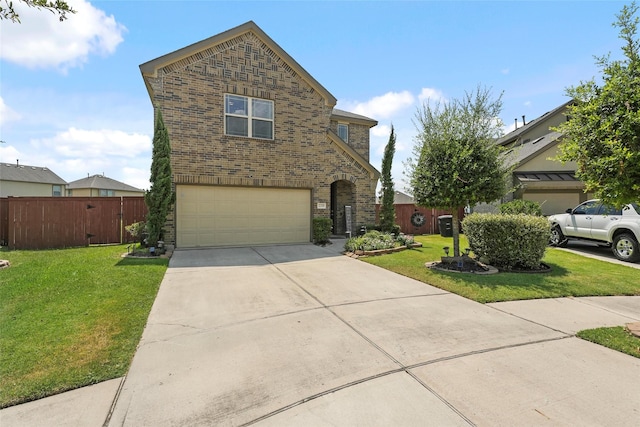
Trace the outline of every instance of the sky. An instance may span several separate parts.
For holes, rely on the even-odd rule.
[[[338,100],[336,107],[375,119],[379,124],[371,130],[370,163],[380,171],[382,155],[393,124],[397,139],[392,171],[396,190],[407,190],[404,163],[412,154],[417,129],[413,120],[422,103],[448,102],[476,89],[479,85],[490,89],[495,99],[502,95],[503,108],[501,116],[506,134],[514,129],[515,119],[531,121],[567,101],[566,88],[602,75],[594,59],[610,53],[613,60],[622,58],[619,30],[611,25],[624,5],[631,2],[605,1],[254,1],[68,0],[77,13],[61,23],[52,13],[29,8],[15,0],[22,23],[0,22],[0,162],[47,167],[68,182],[99,173],[141,189],[148,189],[153,131],[153,109],[139,70],[139,65],[252,20]]]

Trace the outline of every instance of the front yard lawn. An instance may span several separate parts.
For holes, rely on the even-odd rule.
[[[0,408],[40,398],[124,375],[128,369],[168,263],[167,259],[146,259],[120,258],[126,251],[125,245],[55,250],[29,251],[0,251],[0,258],[11,261],[11,267],[0,271]]]
[[[360,258],[364,261],[482,303],[517,300],[574,296],[640,295],[640,272],[634,268],[592,259],[553,248],[548,249],[542,261],[552,267],[552,272],[535,274],[519,273],[501,273],[493,275],[480,275],[442,272],[427,269],[424,263],[438,260],[444,255],[443,246],[453,247],[452,238],[444,238],[438,235],[416,236],[416,241],[422,243],[423,247],[381,256]],[[466,239],[461,235],[461,251],[468,246]]]

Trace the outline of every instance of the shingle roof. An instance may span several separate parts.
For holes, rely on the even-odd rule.
[[[12,164],[6,163],[0,163],[0,180],[49,184],[57,184],[64,185],[68,183],[51,170],[45,167]]]
[[[414,198],[411,196],[400,191],[396,190],[394,194],[394,204],[414,204]],[[381,204],[381,198],[377,196],[376,200],[376,204]]]
[[[343,118],[349,121],[360,123],[368,125],[372,127],[379,123],[375,120],[365,116],[334,108],[332,112],[332,118]]]
[[[511,148],[504,153],[510,165],[518,165],[526,162],[558,141],[562,134],[558,132],[552,132],[548,134],[529,142],[524,143]]]
[[[122,191],[141,192],[145,191],[102,175],[94,175],[89,177],[70,182],[67,186],[67,189],[82,189],[86,188],[101,189]]]
[[[563,109],[570,104],[571,104],[575,101],[572,99],[561,105],[524,125],[498,139],[495,144],[502,145],[507,145],[512,142],[514,142],[517,138],[519,136],[525,132],[539,125],[546,117],[554,115],[558,111]]]

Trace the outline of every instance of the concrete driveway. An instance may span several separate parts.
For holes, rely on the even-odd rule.
[[[575,322],[567,326],[553,316],[555,309],[548,309],[548,319],[514,315],[520,309],[509,304],[482,305],[441,290],[338,254],[340,247],[290,246],[175,251],[141,342],[110,419],[110,426],[134,426],[255,425],[259,426],[360,425],[637,425],[640,415],[640,360],[574,338]],[[598,309],[597,304],[580,303],[593,312],[585,316],[591,323],[621,324],[640,320],[640,299],[633,297],[620,302],[628,311],[618,310],[616,304]],[[564,310],[561,300],[551,300],[560,313]]]
[[[640,360],[576,338],[575,330],[640,321],[640,297],[569,298],[511,302],[483,305],[339,254],[339,244],[323,248],[310,245],[175,251],[129,373],[123,382],[113,381],[1,411],[2,426],[62,425],[100,426],[108,412],[106,426],[401,426],[524,425],[637,426],[640,419]]]

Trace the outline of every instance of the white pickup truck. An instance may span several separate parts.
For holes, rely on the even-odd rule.
[[[602,245],[610,246],[614,255],[621,260],[631,262],[640,261],[640,204],[634,203],[625,206],[621,209],[617,209],[604,205],[598,200],[589,200],[572,209],[568,209],[566,213],[553,215],[548,218],[551,226],[550,244],[554,246],[563,247],[572,239],[592,241]]]

